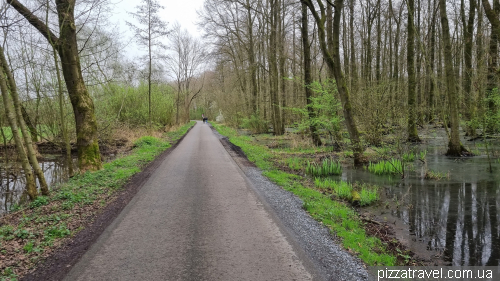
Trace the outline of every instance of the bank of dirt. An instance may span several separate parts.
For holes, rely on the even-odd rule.
[[[73,209],[67,212],[78,213],[67,225],[70,229],[83,229],[74,236],[60,240],[54,244],[54,247],[46,249],[43,254],[43,260],[37,262],[33,269],[23,268],[17,268],[16,272],[21,280],[62,280],[72,267],[83,255],[97,239],[106,228],[117,216],[141,188],[143,184],[147,181],[151,174],[162,162],[177,146],[189,131],[176,141],[166,150],[159,155],[151,162],[144,167],[142,171],[132,176],[125,185],[116,192],[109,195],[105,194],[92,204],[81,208],[76,211]],[[0,226],[11,224],[15,225],[15,222],[19,222],[27,213],[23,212],[23,214],[13,214],[0,218]],[[22,248],[18,257],[14,256],[8,257],[12,261],[18,259],[23,264],[29,265],[31,263],[26,261]],[[41,207],[48,210],[58,202]],[[29,208],[26,212],[30,212]]]

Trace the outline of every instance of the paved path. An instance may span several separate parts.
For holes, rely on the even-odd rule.
[[[198,122],[178,146],[151,176],[142,189],[71,271],[65,280],[312,280],[311,273],[303,266],[309,262],[303,262],[281,230],[256,196],[242,172],[221,144],[208,125]]]

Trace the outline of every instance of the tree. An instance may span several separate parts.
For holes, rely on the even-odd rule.
[[[415,37],[414,14],[414,0],[408,0],[408,24],[407,51],[408,85],[408,141],[413,142],[420,142],[420,139],[418,135],[416,121],[417,106],[416,101],[416,91],[415,68]]]
[[[102,168],[102,164],[97,135],[97,124],[94,111],[94,105],[84,81],[81,69],[79,53],[76,36],[77,32],[74,13],[76,0],[56,0],[56,9],[58,17],[59,29],[59,37],[43,22],[34,14],[17,0],[7,0],[7,2],[47,39],[49,43],[56,47],[58,53],[61,60],[63,74],[75,117],[77,140],[78,158],[80,171],[84,172],[88,170],[98,170]]]
[[[179,124],[179,106],[181,102],[181,96],[184,100],[185,117],[183,118],[185,122],[189,121],[189,108],[191,103],[201,91],[202,85],[196,90],[193,90],[196,78],[200,71],[200,69],[206,61],[207,55],[201,42],[190,35],[186,30],[182,30],[180,25],[176,24],[173,29],[170,39],[169,48],[171,52],[167,57],[168,68],[173,75],[177,85],[177,108],[176,123]]]
[[[148,118],[149,128],[151,131],[151,89],[153,54],[156,48],[163,48],[165,47],[160,40],[170,32],[166,29],[167,23],[161,20],[158,14],[160,10],[165,8],[155,0],[141,0],[141,5],[136,6],[137,12],[133,13],[129,13],[139,22],[139,26],[129,22],[126,23],[133,29],[136,36],[136,40],[139,45],[148,48],[148,108],[149,116]]]
[[[35,200],[38,195],[35,178],[32,171],[27,154],[22,141],[14,111],[15,111],[9,96],[9,89],[5,73],[8,65],[4,65],[4,63],[0,61],[0,90],[3,100],[5,111],[14,139],[16,147],[22,166],[26,180],[26,190],[30,200]],[[3,55],[3,49],[4,48],[0,47],[0,51]]]
[[[307,6],[303,3],[301,3],[302,18],[301,33],[303,48],[304,74],[305,91],[307,107],[308,112],[308,116],[310,120],[314,120],[316,118],[316,114],[314,110],[311,106],[312,103],[311,99],[312,95],[311,85],[312,81],[311,72],[311,55],[309,39]],[[310,124],[310,132],[313,143],[317,146],[320,146],[322,143],[317,131],[316,125],[312,121]]]
[[[445,66],[446,84],[448,96],[449,111],[451,127],[451,133],[449,139],[448,150],[446,154],[449,156],[462,156],[463,153],[468,151],[462,146],[460,141],[459,130],[458,98],[458,94],[454,70],[453,67],[452,48],[448,20],[446,10],[446,0],[439,0],[439,6],[441,21],[442,33],[442,37],[444,48],[444,58]]]
[[[26,125],[23,118],[22,114],[21,105],[19,100],[19,96],[17,91],[17,87],[15,81],[4,54],[4,49],[0,46],[0,63],[2,66],[2,70],[0,73],[0,75],[4,75],[7,82],[9,92],[13,102],[13,108],[15,113],[16,121],[15,122],[20,129],[23,137],[26,150],[27,157],[31,166],[33,169],[35,174],[39,181],[41,190],[43,195],[49,195],[49,191],[48,186],[43,173],[39,165],[36,157],[36,153],[33,147],[32,140],[29,133]]]
[[[353,151],[355,164],[360,164],[364,161],[363,156],[364,149],[359,138],[359,134],[353,114],[349,93],[341,66],[340,53],[339,46],[340,26],[341,13],[343,8],[344,0],[336,0],[333,4],[335,11],[333,19],[332,53],[328,48],[326,40],[325,25],[326,17],[325,6],[322,0],[315,0],[320,9],[319,14],[312,0],[300,0],[305,4],[306,4],[313,15],[317,25],[318,38],[320,42],[320,47],[327,66],[333,74],[332,79],[335,79],[340,98],[342,105],[344,117],[353,147]]]

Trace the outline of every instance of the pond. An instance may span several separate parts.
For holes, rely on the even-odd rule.
[[[388,222],[394,226],[397,238],[409,246],[412,251],[422,258],[429,259],[437,264],[444,264],[458,266],[498,266],[500,257],[500,177],[500,164],[497,157],[491,160],[493,171],[489,170],[489,162],[484,145],[465,142],[480,156],[461,158],[444,157],[445,147],[432,144],[414,146],[418,150],[427,150],[426,162],[415,161],[411,172],[403,179],[399,176],[377,176],[363,169],[344,169],[341,179],[348,181],[359,181],[378,185],[383,187],[381,204],[361,211],[375,215],[377,220]],[[424,174],[429,170],[440,173],[444,178],[437,180],[424,179]],[[499,146],[489,147],[490,152],[498,153]]]
[[[16,162],[10,159],[4,157],[0,157],[0,216],[5,213],[7,213],[12,205],[18,203],[25,189],[25,182],[24,173],[19,162]],[[58,184],[68,180],[68,166],[65,156],[58,154],[42,154],[42,158],[38,160],[41,168],[44,173],[49,188],[52,188]],[[104,162],[114,159],[114,155],[110,155],[102,157]],[[76,158],[73,158],[73,166],[77,167],[78,162]]]

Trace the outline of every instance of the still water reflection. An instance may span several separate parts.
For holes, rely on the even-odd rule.
[[[0,157],[0,216],[9,211],[11,206],[19,202],[25,188],[25,180],[23,171],[20,163]],[[65,156],[55,155],[43,154],[43,159],[38,160],[41,168],[44,173],[47,183],[51,189],[58,184],[67,181],[69,172],[67,162]],[[102,158],[103,162],[107,162],[117,158],[113,153],[108,155],[103,155]],[[73,167],[77,167],[77,158],[73,158]]]
[[[392,223],[393,220],[405,226],[402,231],[406,233],[409,245],[416,253],[421,253],[423,247],[434,256],[442,256],[447,263],[457,266],[473,265],[478,266],[498,266],[500,257],[500,230],[498,226],[500,222],[500,162],[493,162],[493,172],[489,173],[489,162],[486,156],[478,156],[461,159],[445,157],[439,147],[427,147],[428,152],[426,164],[415,162],[413,172],[403,180],[384,176],[377,176],[362,170],[345,170],[342,179],[350,181],[360,181],[379,185],[384,187],[385,193],[385,201],[391,204],[382,203],[371,211]],[[447,174],[450,177],[439,180],[423,180],[426,169]]]
[[[7,162],[5,158],[0,158],[0,214],[8,212],[11,205],[18,202],[25,188],[25,180],[23,171],[21,167],[20,163],[11,161]],[[58,183],[65,182],[68,178],[68,169],[65,157],[58,155],[44,155],[43,160],[39,160],[40,167],[44,173],[47,184],[51,187]],[[77,165],[77,160],[73,158],[73,165]]]

